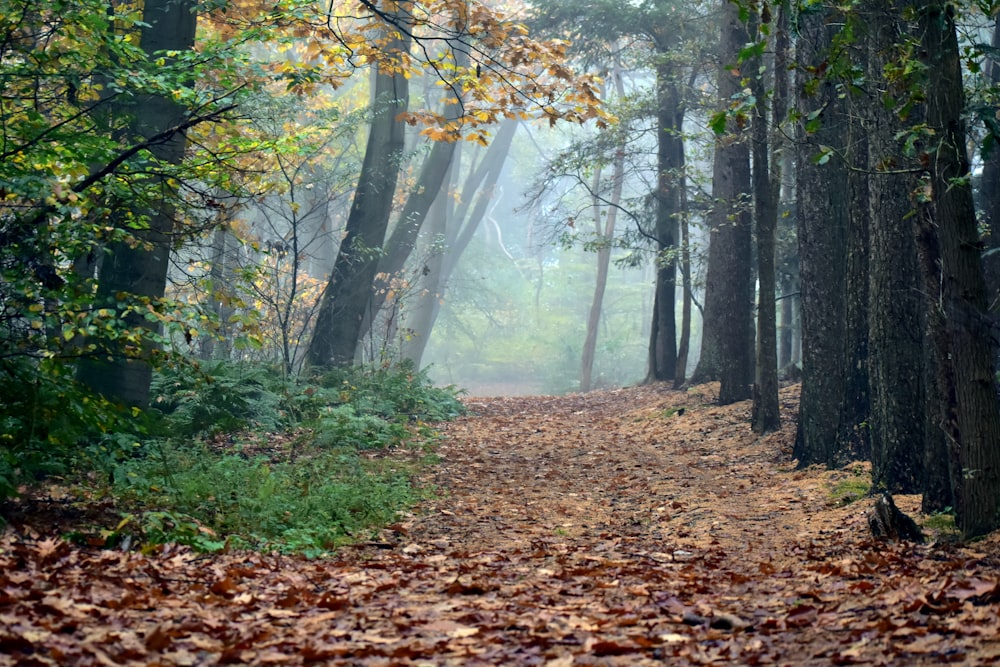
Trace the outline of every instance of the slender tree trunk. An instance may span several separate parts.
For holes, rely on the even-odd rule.
[[[405,123],[397,117],[407,109],[409,93],[407,76],[398,71],[393,71],[409,48],[409,39],[396,33],[384,49],[395,62],[378,64],[374,79],[373,105],[375,113],[370,129],[359,181],[346,225],[346,234],[341,244],[331,277],[322,294],[313,335],[306,357],[307,364],[315,367],[351,365],[354,361],[363,321],[372,304],[373,284],[390,217],[405,139]]]
[[[420,369],[433,324],[437,316],[444,290],[443,273],[447,249],[446,245],[447,231],[454,218],[454,203],[449,194],[455,186],[452,182],[455,169],[455,160],[461,160],[461,153],[458,149],[448,171],[449,176],[442,185],[431,207],[422,233],[426,254],[417,281],[418,290],[411,304],[404,312],[404,330],[406,334],[401,343],[400,358],[411,362],[415,368]]]
[[[212,237],[209,276],[209,294],[207,300],[208,309],[214,316],[219,325],[219,330],[211,335],[205,335],[201,337],[200,359],[207,361],[215,359],[218,352],[217,341],[221,338],[224,343],[222,347],[226,355],[220,358],[228,358],[229,347],[225,340],[225,321],[229,316],[224,297],[227,279],[227,238],[229,233],[226,224],[219,224],[214,231]]]
[[[418,300],[417,311],[410,326],[414,340],[404,348],[404,358],[411,359],[418,365],[431,335],[439,313],[441,302],[445,299],[448,281],[488,210],[519,124],[518,120],[508,119],[503,122],[481,162],[471,173],[463,184],[461,202],[454,210],[441,218],[448,222],[446,230],[435,234],[435,243],[443,244],[443,250],[426,265],[428,272],[424,277],[425,287]],[[436,223],[432,228],[438,230]]]
[[[592,209],[594,216],[594,231],[599,242],[597,252],[597,269],[592,300],[588,316],[582,354],[580,391],[587,392],[592,389],[593,368],[596,355],[597,341],[613,246],[617,216],[623,189],[625,161],[625,148],[623,144],[616,147],[612,165],[613,169],[610,199],[607,205],[603,204],[599,195],[602,189],[602,170],[599,166],[595,171],[592,192]],[[612,77],[615,84],[615,91],[620,99],[624,97],[625,91],[620,69],[616,61],[613,66]]]
[[[753,118],[753,183],[757,231],[757,244],[759,293],[757,319],[755,378],[751,423],[754,433],[767,433],[780,428],[778,385],[775,248],[781,178],[781,135],[778,129],[787,111],[787,66],[789,42],[786,5],[780,5],[775,37],[774,87],[770,128],[768,125],[764,76],[762,71],[751,80],[757,101]]]
[[[680,268],[682,283],[682,306],[681,329],[678,344],[678,348],[674,382],[674,388],[679,389],[684,385],[686,378],[690,346],[693,295],[691,254],[690,243],[690,227],[689,223],[686,190],[686,178],[682,176],[681,194],[682,200],[679,224],[680,232]]]
[[[970,171],[965,145],[963,82],[953,7],[933,0],[917,3],[922,48],[920,52],[931,85],[927,87],[927,124],[934,132],[935,142],[928,147],[926,181],[930,196],[917,203],[920,208],[918,242],[925,257],[932,259],[934,244],[940,251],[939,274],[931,272],[925,286],[938,285],[936,311],[932,318],[933,337],[939,348],[938,357],[943,394],[954,398],[954,406],[943,413],[945,428],[957,453],[958,467],[954,471],[957,523],[967,538],[982,535],[1000,527],[1000,420],[986,287],[981,262],[978,230],[970,182]],[[924,269],[933,269],[933,264],[925,259]]]
[[[581,383],[580,389],[583,393],[592,389],[592,375],[599,327],[610,264],[617,214],[623,189],[625,150],[621,145],[616,151],[613,163],[612,188],[609,205],[604,208],[596,199],[593,206],[595,218],[595,232],[600,238],[600,244],[597,253],[597,271],[591,306],[588,317],[582,356]],[[601,209],[605,208],[605,212],[603,230],[601,224]],[[595,184],[599,188],[600,170],[595,177]]]
[[[674,78],[676,74],[670,64],[661,62],[656,69],[658,158],[657,163],[656,216],[656,235],[658,252],[653,317],[650,335],[648,381],[672,381],[676,375],[677,352],[675,310],[676,272],[676,259],[674,252],[676,243],[677,215],[680,210],[680,177],[683,167],[683,146],[682,129],[684,114],[683,98]]]
[[[813,72],[821,72],[827,61],[832,35],[832,10],[816,9],[799,14],[799,39],[797,43],[797,107],[810,122],[801,126],[797,138],[798,241],[800,262],[802,383],[798,427],[793,453],[801,466],[816,463],[832,465],[836,462],[841,400],[844,392],[845,295],[847,258],[848,192],[846,162],[836,157],[819,158],[823,146],[843,151],[847,130],[846,118],[834,83],[823,79],[815,80]]]
[[[713,174],[713,208],[710,214],[709,227],[711,234],[706,281],[704,324],[701,355],[692,382],[699,382],[718,377],[720,381],[719,403],[723,405],[750,398],[753,377],[752,342],[753,329],[752,310],[753,303],[751,215],[748,198],[751,191],[750,155],[747,137],[730,123],[729,133],[716,138]],[[749,40],[746,27],[739,17],[739,7],[733,2],[726,1],[721,40],[721,60],[718,73],[718,93],[722,110],[727,109],[732,99],[741,89],[741,76],[734,69],[740,51]]]
[[[164,177],[159,180],[162,196],[153,209],[134,212],[148,217],[148,228],[133,232],[139,243],[118,242],[110,244],[100,266],[94,308],[122,309],[119,295],[123,293],[154,301],[164,297],[175,215],[176,189],[169,178]],[[110,350],[107,359],[94,358],[82,362],[78,370],[78,378],[92,389],[110,399],[141,408],[148,403],[152,369],[150,359],[156,348],[147,338],[140,349]],[[196,28],[195,5],[189,0],[145,0],[142,18],[147,27],[141,30],[140,45],[147,54],[163,51],[185,51],[193,48]],[[184,118],[184,109],[168,97],[146,96],[129,105],[117,107],[132,116],[128,133],[133,137],[147,137],[157,135],[179,124]],[[178,132],[165,141],[151,147],[151,152],[164,163],[179,164],[183,158],[186,142],[185,134]],[[157,332],[160,325],[148,322],[144,312],[125,311],[120,317],[130,326]]]

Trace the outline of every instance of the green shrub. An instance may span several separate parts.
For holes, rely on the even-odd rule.
[[[360,450],[385,448],[399,444],[414,435],[404,424],[397,421],[391,421],[379,416],[368,414],[360,414],[350,405],[342,405],[331,409],[319,420],[315,429],[315,441],[317,445],[328,447],[349,447]]]
[[[165,426],[172,435],[189,437],[236,431],[250,426],[272,431],[285,424],[281,410],[283,385],[279,375],[265,367],[219,362],[205,371],[197,364],[176,364],[157,372],[151,388],[153,407],[164,415]]]
[[[415,500],[417,494],[410,484],[410,470],[399,466],[381,470],[349,448],[315,449],[291,462],[272,462],[264,457],[246,458],[232,454],[221,454],[202,446],[164,444],[157,453],[122,464],[115,476],[118,498],[148,509],[142,514],[144,538],[151,541],[179,541],[201,549],[222,545],[227,538],[240,545],[256,548],[316,552],[328,550],[368,527],[390,522],[398,511]]]
[[[80,458],[80,445],[118,430],[138,430],[139,422],[134,416],[95,396],[75,381],[72,366],[56,360],[38,360],[25,356],[0,360],[0,500],[15,495],[18,487],[53,475],[65,474]]]
[[[91,488],[90,492],[111,493],[128,513],[117,528],[96,531],[110,544],[177,542],[211,552],[227,545],[319,554],[372,527],[391,521],[398,511],[415,501],[420,492],[411,486],[412,466],[365,454],[370,450],[429,442],[431,432],[424,422],[451,418],[464,410],[454,388],[433,388],[425,375],[405,366],[367,371],[352,369],[332,372],[312,382],[286,378],[270,368],[219,362],[204,368],[190,361],[161,368],[155,373],[149,417],[119,412],[68,383],[49,373],[35,383],[33,393],[0,384],[17,409],[5,408],[2,417],[5,428],[0,456],[0,494],[11,495],[23,480],[69,469],[106,473],[86,478],[85,485],[108,479],[109,488]],[[74,533],[93,537],[93,530]],[[230,438],[211,437],[226,432]]]
[[[350,368],[332,370],[318,377],[316,382],[324,389],[336,391],[339,402],[353,406],[357,412],[391,418],[398,416],[405,416],[413,420],[440,421],[451,419],[464,413],[464,407],[458,399],[459,391],[453,387],[434,387],[424,371],[414,371],[412,363],[405,361],[398,365],[385,368],[368,369]]]

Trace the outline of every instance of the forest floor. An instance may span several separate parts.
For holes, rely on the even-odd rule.
[[[154,554],[80,548],[50,536],[42,526],[7,531],[0,548],[0,665],[204,665],[215,664],[450,665],[671,665],[986,664],[1000,661],[1000,534],[963,546],[931,531],[928,545],[873,541],[865,519],[873,501],[849,494],[868,473],[861,463],[839,470],[797,469],[790,457],[797,388],[783,389],[784,429],[762,438],[749,432],[749,404],[714,406],[715,386],[705,385],[683,393],[653,386],[562,397],[468,399],[471,414],[445,426],[439,464],[426,469],[426,480],[438,493],[375,540],[343,549],[329,560],[237,553],[206,556],[173,546]],[[901,509],[915,516],[918,498],[896,497]]]

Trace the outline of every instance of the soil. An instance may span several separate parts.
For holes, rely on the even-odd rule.
[[[0,664],[146,664],[517,665],[669,665],[989,664],[1000,660],[1000,534],[969,545],[957,543],[952,532],[927,530],[928,543],[886,542],[872,539],[866,519],[873,500],[849,493],[868,473],[860,462],[841,469],[797,468],[791,456],[798,388],[782,389],[783,429],[762,437],[749,431],[749,403],[715,406],[716,384],[680,392],[656,385],[561,397],[469,398],[470,415],[444,425],[439,464],[428,468],[423,483],[436,487],[436,495],[373,540],[345,548],[332,559],[314,560],[243,553],[202,556],[174,546],[152,554],[79,548],[48,535],[38,526],[7,531],[0,548]],[[897,496],[898,507],[920,521],[917,497]]]

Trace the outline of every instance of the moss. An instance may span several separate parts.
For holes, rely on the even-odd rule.
[[[844,506],[857,501],[869,495],[871,488],[871,481],[865,477],[855,476],[837,482],[831,486],[828,496],[828,503],[833,506]]]

